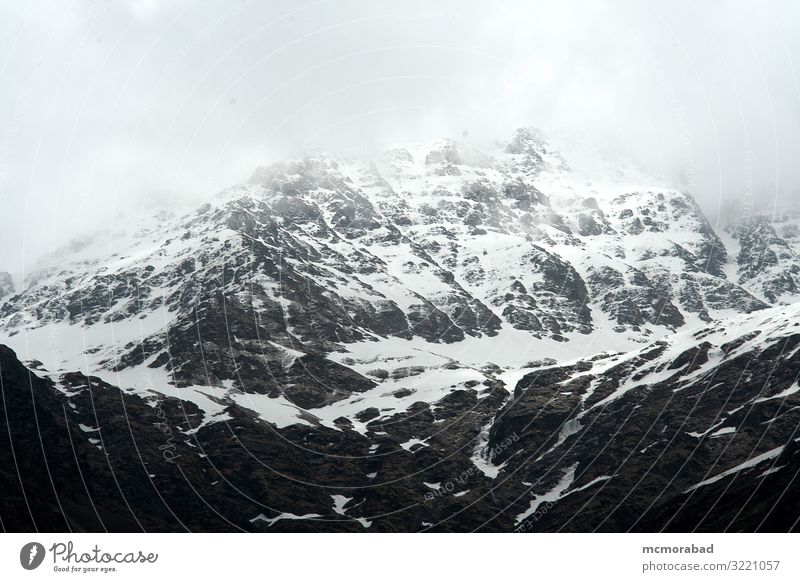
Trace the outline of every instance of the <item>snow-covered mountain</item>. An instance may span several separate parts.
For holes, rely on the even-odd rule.
[[[10,273],[4,272],[0,272],[0,302],[4,298],[12,294],[15,289],[13,279]]]
[[[796,302],[800,287],[800,210],[796,208],[768,215],[756,215],[743,218],[728,226],[727,233],[736,242],[733,246],[736,253],[735,269],[731,274],[737,281],[771,304],[784,304]]]
[[[589,176],[534,129],[519,129],[509,140],[482,148],[450,140],[400,145],[372,157],[309,155],[258,169],[248,183],[234,187],[187,215],[156,214],[80,240],[44,258],[20,290],[0,291],[0,338],[35,372],[81,427],[75,438],[107,453],[93,432],[117,421],[91,412],[95,384],[141,413],[167,402],[183,456],[201,480],[212,450],[217,481],[253,492],[222,510],[238,528],[423,530],[427,529],[616,529],[669,527],[658,513],[690,490],[702,493],[766,460],[795,453],[792,426],[797,385],[794,325],[800,324],[800,212],[788,210],[773,218],[750,216],[715,229],[691,196],[624,165],[603,162]],[[595,487],[615,500],[631,492],[639,514],[599,505]],[[588,521],[570,522],[579,499],[591,506]],[[543,502],[554,505],[548,524],[531,520]],[[229,449],[229,439],[253,441],[256,451]],[[259,482],[230,481],[233,466]],[[147,529],[175,528],[155,518]],[[210,528],[205,516],[192,527]],[[279,465],[279,478],[264,476]],[[224,506],[229,495],[212,495]],[[464,488],[445,491],[455,480]]]

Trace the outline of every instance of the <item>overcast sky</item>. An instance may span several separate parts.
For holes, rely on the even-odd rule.
[[[247,178],[258,164],[312,145],[327,147],[372,147],[379,142],[469,133],[470,139],[500,138],[521,124],[587,135],[643,161],[652,172],[694,191],[710,213],[743,194],[771,204],[800,198],[800,62],[800,4],[787,2],[504,2],[252,1],[92,0],[0,1],[0,270],[27,271],[33,258],[72,235],[108,224],[113,213],[167,203],[182,204]]]

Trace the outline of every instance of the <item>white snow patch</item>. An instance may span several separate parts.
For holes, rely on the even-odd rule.
[[[759,475],[758,478],[762,478],[777,472],[784,468],[787,465],[780,465],[782,466],[773,467],[769,469],[768,469]]]
[[[786,446],[781,446],[756,456],[743,463],[742,463],[711,478],[705,480],[694,485],[685,491],[687,493],[706,485],[712,484],[724,478],[746,469],[751,468],[765,461],[778,457],[783,451]]]
[[[736,427],[723,427],[710,435],[711,439],[729,434],[736,433]]]
[[[413,438],[399,445],[405,450],[409,451],[416,445],[420,445],[427,446],[426,440],[422,440],[415,438]]]
[[[787,397],[800,391],[800,381],[779,393],[772,396],[759,398],[754,401],[754,404],[762,403],[770,400],[777,399],[782,399]]]
[[[516,516],[515,524],[518,525],[535,513],[540,505],[546,502],[555,502],[566,492],[575,479],[575,474],[578,464],[575,463],[565,471],[558,483],[550,490],[542,494],[536,496],[531,500],[529,508]]]
[[[255,522],[264,521],[268,523],[270,527],[280,520],[298,520],[311,519],[321,517],[319,514],[311,513],[302,515],[298,515],[291,513],[282,513],[273,518],[267,518],[264,514],[260,514],[250,520],[250,524]]]
[[[333,510],[336,513],[340,515],[346,515],[346,510],[344,509],[347,504],[352,501],[353,497],[348,497],[341,495],[330,495],[334,503]]]

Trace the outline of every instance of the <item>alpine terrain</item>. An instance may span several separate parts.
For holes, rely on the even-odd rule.
[[[690,194],[666,186],[635,168],[598,159],[592,172],[573,167],[567,151],[525,127],[503,142],[481,147],[451,140],[401,145],[371,157],[312,153],[256,170],[249,182],[230,188],[185,216],[159,211],[147,220],[122,221],[44,257],[25,278],[0,273],[0,525],[7,531],[324,531],[336,532],[788,531],[800,528],[800,206],[764,215],[752,211],[725,224],[711,224]]]

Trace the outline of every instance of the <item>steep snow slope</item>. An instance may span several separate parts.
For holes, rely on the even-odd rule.
[[[632,168],[604,165],[593,180],[574,170],[536,130],[521,129],[508,141],[482,149],[448,140],[395,147],[375,160],[335,159],[318,153],[257,170],[247,185],[231,188],[186,217],[161,215],[87,238],[46,258],[21,291],[0,305],[0,326],[8,344],[38,369],[54,375],[78,369],[139,393],[155,390],[194,402],[204,410],[205,422],[226,420],[225,405],[248,407],[274,425],[322,423],[332,427],[340,417],[354,424],[365,410],[376,408],[386,417],[421,401],[434,402],[461,385],[478,392],[483,381],[507,382],[543,360],[570,361],[602,352],[626,352],[673,333],[762,309],[775,300],[774,280],[760,270],[759,258],[771,244],[788,250],[776,254],[775,265],[790,278],[800,263],[786,244],[761,229],[747,251],[727,249],[689,195],[666,187]],[[781,301],[793,301],[799,296],[788,282],[780,288]],[[732,246],[750,236],[734,230],[724,238]],[[779,227],[792,239],[791,215]]]
[[[769,303],[794,303],[800,291],[800,245],[800,210],[792,209],[777,212],[770,215],[764,214],[745,217],[728,226],[727,231],[732,240],[735,256],[735,275],[738,283]]]
[[[198,422],[203,412],[191,402],[154,394],[132,394],[78,373],[63,374],[54,384],[25,369],[8,349],[0,346],[0,382],[3,386],[0,477],[4,522],[10,530],[30,531],[34,526],[61,529],[148,531],[476,531],[648,531],[675,530],[791,531],[797,528],[800,391],[800,305],[738,316],[728,329],[709,328],[683,332],[630,353],[607,353],[570,362],[542,362],[522,377],[491,378],[494,371],[451,367],[436,373],[437,357],[430,353],[390,377],[387,393],[394,382],[427,376],[421,387],[433,391],[440,380],[465,383],[438,399],[423,390],[406,411],[387,414],[383,406],[409,396],[364,392],[366,408],[351,422],[344,415],[358,408],[354,397],[313,409],[324,421],[264,425],[248,405],[224,404],[225,422]],[[30,459],[16,471],[8,439]],[[26,513],[18,472],[26,489],[38,492]],[[511,398],[500,382],[516,386]],[[234,394],[237,399],[260,395]]]
[[[482,148],[449,140],[396,146],[372,160],[312,154],[256,170],[251,179],[183,216],[160,214],[112,225],[44,258],[35,273],[0,297],[0,342],[14,349],[0,353],[21,401],[28,397],[20,358],[38,377],[47,419],[63,416],[89,459],[107,452],[124,464],[135,455],[120,406],[138,418],[140,437],[151,443],[161,437],[144,420],[165,406],[187,466],[216,504],[247,490],[271,502],[265,506],[250,496],[225,506],[237,515],[225,526],[203,512],[199,527],[342,531],[566,529],[651,529],[698,526],[682,509],[731,497],[719,488],[747,491],[763,504],[776,500],[751,489],[755,478],[776,483],[797,466],[794,430],[797,425],[799,214],[787,210],[773,218],[745,217],[717,234],[692,198],[629,167],[602,161],[589,176],[534,130],[521,129],[507,141]],[[751,516],[735,522],[745,529],[757,527]],[[175,528],[155,517],[152,528]],[[146,472],[180,479],[172,471]],[[550,519],[539,519],[545,501]]]
[[[714,327],[680,333],[634,352],[576,361],[542,368],[524,377],[492,427],[488,448],[516,435],[517,441],[496,459],[502,466],[497,479],[511,483],[521,480],[532,485],[517,487],[520,496],[507,506],[521,524],[534,513],[539,499],[549,499],[553,506],[548,509],[547,523],[527,522],[526,529],[606,530],[705,529],[742,528],[749,531],[768,522],[779,492],[767,485],[758,490],[767,476],[790,483],[800,466],[798,415],[800,407],[800,305],[732,317],[725,329]],[[725,501],[739,505],[721,515],[712,509],[729,490],[746,490],[751,497]],[[567,484],[554,490],[566,474],[573,475]],[[757,503],[761,514],[744,504]]]

